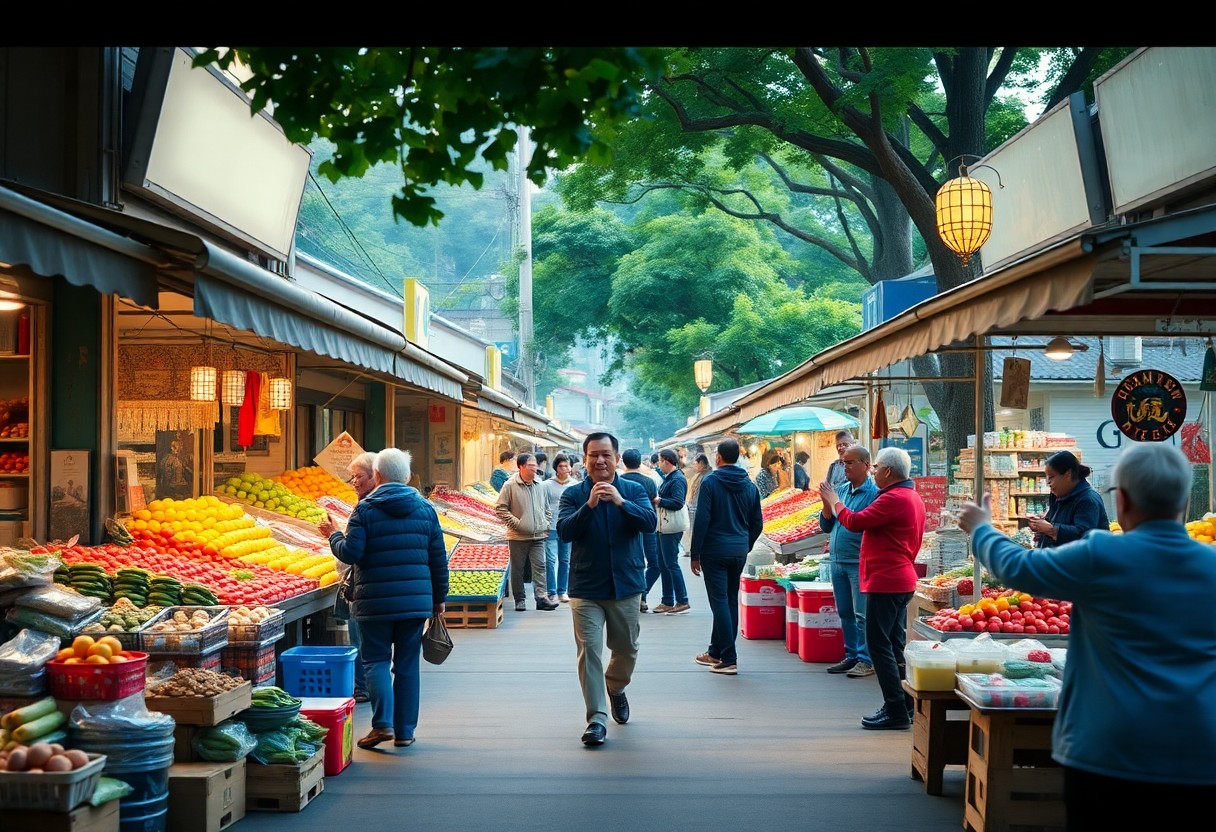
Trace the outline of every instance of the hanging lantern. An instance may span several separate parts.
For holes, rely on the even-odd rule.
[[[982,247],[989,237],[992,227],[992,190],[983,181],[969,177],[967,167],[960,164],[958,177],[944,183],[937,193],[935,199],[937,229],[940,237],[947,247],[961,256],[963,265],[967,266],[972,255]]]
[[[707,392],[712,383],[712,359],[702,359],[694,362],[694,372],[695,382],[702,393]]]
[[[235,407],[241,406],[244,401],[246,382],[246,372],[239,370],[225,370],[222,374],[222,398],[225,405]]]
[[[190,372],[190,399],[194,401],[201,401],[208,402],[215,401],[217,397],[217,368],[210,366],[193,366]]]
[[[292,385],[290,379],[284,378],[275,378],[270,380],[269,387],[269,398],[270,408],[276,410],[290,410],[292,406]]]

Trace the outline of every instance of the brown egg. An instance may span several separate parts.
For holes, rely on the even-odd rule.
[[[87,753],[82,750],[76,749],[65,751],[65,755],[72,764],[73,770],[81,768],[89,763],[89,759]]]
[[[51,743],[50,747],[52,750],[53,754],[60,754],[64,753],[65,749],[61,744],[57,743]]]
[[[49,744],[45,743],[35,743],[29,747],[27,754],[27,765],[29,769],[38,768],[43,768],[48,760],[52,757],[53,752]]]
[[[27,750],[23,747],[19,747],[10,753],[8,760],[7,770],[17,772],[25,770],[27,765]]]
[[[45,771],[50,772],[64,772],[71,771],[73,767],[72,761],[64,755],[58,754],[51,757],[44,766]]]

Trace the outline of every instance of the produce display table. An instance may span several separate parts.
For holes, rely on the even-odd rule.
[[[923,616],[929,616],[940,610],[950,606],[949,602],[935,601],[920,591],[916,591],[907,608],[907,627],[911,638],[926,638],[914,626],[914,622]]]
[[[950,712],[969,712],[970,706],[959,698],[955,691],[919,691],[904,680],[902,687],[914,699],[913,740],[911,763],[911,777],[924,782],[926,794],[940,796],[943,791],[943,772],[946,765],[968,765],[968,747],[969,719],[950,719]]]
[[[963,824],[964,832],[1006,832],[1032,830],[1039,832],[1064,832],[1065,812],[1063,800],[1063,770],[1050,756],[1052,730],[1056,715],[1056,709],[1004,709],[983,707],[959,691],[957,697],[970,708],[969,734]]]
[[[333,609],[340,584],[332,584],[273,604],[276,608],[283,611],[285,631],[285,637],[278,641],[279,649],[305,643],[305,634],[304,620],[321,612]]]
[[[808,536],[795,541],[779,545],[778,561],[784,563],[792,563],[800,561],[808,555],[813,554],[821,554],[829,535],[820,533]]]

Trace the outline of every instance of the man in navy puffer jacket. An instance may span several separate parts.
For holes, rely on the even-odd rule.
[[[436,512],[417,490],[405,484],[410,478],[410,454],[391,447],[377,454],[374,469],[376,489],[356,505],[344,536],[327,521],[320,529],[329,536],[331,550],[340,561],[354,566],[351,607],[362,634],[362,653],[373,711],[371,732],[357,742],[360,748],[370,748],[392,739],[396,748],[412,745],[419,715],[421,641],[427,618],[442,616],[449,582],[446,548]]]

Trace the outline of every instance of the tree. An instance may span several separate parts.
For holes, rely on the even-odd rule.
[[[657,79],[663,67],[661,50],[642,48],[574,47],[273,47],[209,47],[195,56],[194,66],[243,64],[250,74],[240,87],[250,95],[253,114],[273,105],[273,116],[293,143],[307,144],[319,137],[334,143],[335,153],[318,171],[331,180],[362,176],[378,162],[399,164],[405,183],[391,201],[393,214],[416,225],[437,224],[443,215],[428,191],[439,183],[480,187],[485,175],[474,166],[479,158],[496,170],[506,170],[517,137],[513,125],[529,126],[536,146],[527,172],[531,181],[543,185],[549,168],[563,168],[579,160],[607,160],[613,130],[637,116],[645,78]]]

